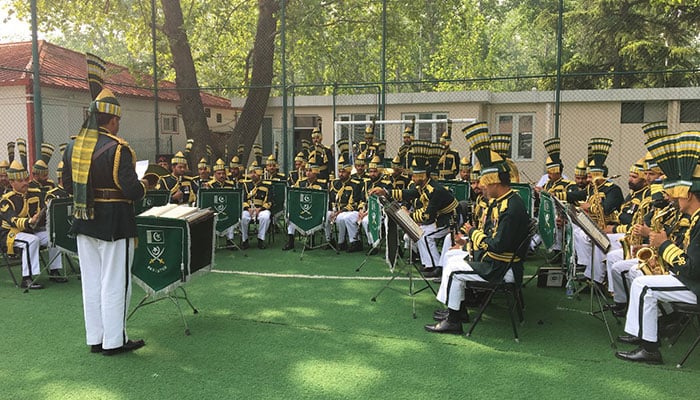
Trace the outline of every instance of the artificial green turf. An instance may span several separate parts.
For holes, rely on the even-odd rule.
[[[7,270],[0,271],[0,317],[3,321],[0,399],[75,399],[368,398],[396,399],[411,398],[695,398],[700,377],[700,350],[692,356],[681,371],[674,367],[690,343],[695,331],[689,330],[675,347],[662,349],[666,364],[662,366],[636,365],[615,359],[603,323],[586,314],[591,309],[588,295],[576,301],[565,298],[563,289],[537,288],[533,281],[524,291],[526,303],[525,322],[520,328],[521,343],[514,342],[503,299],[497,300],[471,337],[426,333],[422,325],[431,322],[432,311],[440,306],[428,290],[416,296],[417,318],[413,320],[407,280],[395,280],[388,289],[374,303],[369,299],[385,284],[389,271],[379,256],[372,256],[359,273],[354,271],[365,255],[316,250],[303,254],[280,251],[283,240],[280,234],[270,249],[239,252],[217,251],[215,271],[195,278],[184,286],[199,312],[195,315],[181,303],[192,334],[187,337],[174,304],[166,300],[139,309],[128,323],[131,338],[145,338],[147,346],[133,353],[110,357],[90,353],[84,342],[80,282],[74,277],[66,284],[46,283],[47,289],[25,294],[12,286]],[[145,293],[135,285],[132,308]],[[614,336],[622,333],[622,327],[609,317]],[[532,259],[527,270],[532,274],[541,260]],[[354,279],[322,279],[323,276],[341,277]]]

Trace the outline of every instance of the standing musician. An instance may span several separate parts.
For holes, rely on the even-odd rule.
[[[369,194],[376,194],[389,195],[395,200],[401,202],[412,202],[413,208],[411,215],[412,219],[421,226],[424,233],[417,243],[422,265],[421,271],[425,277],[438,277],[443,267],[439,265],[440,255],[437,248],[436,240],[449,234],[449,229],[458,204],[451,192],[430,177],[428,169],[427,159],[414,154],[412,181],[415,187],[408,189],[387,191],[379,187],[369,190]]]
[[[326,179],[319,179],[318,175],[320,171],[318,164],[317,166],[314,159],[309,161],[309,167],[305,170],[306,176],[295,183],[293,187],[304,188],[318,190],[328,191],[328,185]],[[290,250],[294,248],[294,239],[295,225],[290,222],[288,226],[288,240],[282,250],[285,251]],[[324,225],[324,229],[326,241],[330,244],[331,238],[330,219],[333,213],[333,212],[326,207],[326,221]]]
[[[102,89],[101,77],[94,74],[100,67],[88,61],[90,87],[94,100],[89,107],[90,113],[77,137],[69,143],[63,158],[65,173],[63,177],[66,190],[73,195],[73,232],[77,234],[77,246],[80,264],[86,334],[86,340],[91,352],[109,356],[135,350],[145,345],[144,340],[129,340],[126,330],[126,320],[131,294],[131,270],[137,234],[133,202],[143,198],[146,190],[144,182],[139,180],[135,171],[136,156],[126,141],[116,136],[119,131],[122,107],[109,89]]]
[[[249,249],[248,236],[248,228],[251,220],[258,222],[257,245],[258,249],[265,249],[265,238],[271,219],[271,213],[270,208],[272,207],[271,182],[262,179],[263,169],[255,160],[249,168],[249,180],[244,183],[245,195],[245,200],[243,204],[243,209],[240,226],[242,238],[241,249]]]
[[[410,173],[412,162],[412,143],[414,136],[414,128],[415,122],[413,122],[411,126],[407,126],[404,130],[403,135],[403,144],[399,147],[398,152],[399,161],[402,167],[405,171]]]
[[[440,142],[443,147],[443,152],[439,159],[437,166],[438,172],[438,179],[443,180],[454,180],[457,176],[460,159],[459,153],[450,148],[452,140],[451,139],[451,120],[448,123],[448,130],[441,135]]]
[[[426,325],[425,329],[430,332],[459,334],[463,333],[462,323],[468,320],[465,299],[466,281],[511,282],[521,283],[523,276],[523,263],[521,254],[515,254],[513,267],[509,269],[509,262],[521,243],[527,238],[529,217],[526,207],[522,199],[510,186],[510,175],[508,164],[496,153],[491,151],[486,123],[478,122],[463,128],[469,146],[480,161],[481,168],[480,183],[485,190],[487,197],[491,199],[483,228],[479,229],[466,222],[460,230],[466,237],[460,236],[456,239],[455,255],[448,258],[442,277],[437,299],[448,307],[447,310],[437,310],[433,316],[437,323]],[[467,239],[471,242],[475,251],[474,261],[466,261],[465,256]]]
[[[590,183],[587,189],[587,200],[580,204],[580,208],[587,213],[594,222],[603,230],[607,224],[618,222],[618,212],[624,200],[621,188],[607,179],[607,168],[604,164],[613,141],[607,138],[592,138],[590,145],[592,159],[589,164],[588,175]],[[603,252],[598,247],[594,245],[591,238],[580,228],[574,225],[574,243],[578,264],[585,266],[584,276],[600,284],[605,280],[606,268],[602,268]],[[594,267],[595,276],[591,276],[591,271]]]
[[[679,246],[669,240],[664,230],[650,233],[649,244],[656,252],[661,263],[658,267],[667,266],[669,273],[640,276],[633,281],[630,289],[629,304],[624,331],[629,335],[618,336],[618,341],[638,345],[636,349],[629,351],[619,351],[615,354],[618,358],[629,361],[659,364],[663,362],[659,349],[658,332],[658,303],[677,302],[692,304],[697,304],[700,291],[700,168],[697,162],[700,158],[700,135],[696,132],[682,132],[675,135],[667,135],[647,141],[647,147],[658,162],[667,178],[664,184],[668,194],[673,199],[677,199],[680,212],[690,215],[690,226],[684,237],[683,246]],[[681,158],[686,160],[695,158],[695,163],[681,162]]]
[[[170,203],[175,204],[193,204],[196,200],[196,194],[192,180],[185,175],[187,168],[187,161],[182,152],[177,152],[171,160],[171,173],[160,178],[156,186],[156,190],[168,190],[170,193]]]
[[[4,161],[0,161],[0,196],[12,190],[7,174],[7,170],[10,164],[7,160],[2,160]]]
[[[312,145],[310,145],[306,159],[310,160],[315,159],[320,171],[318,177],[320,179],[324,179],[328,180],[330,175],[335,169],[333,153],[329,147],[323,145],[322,141],[323,137],[320,129],[316,128],[312,133]]]
[[[45,204],[40,189],[29,189],[29,180],[27,170],[15,159],[7,171],[12,190],[4,195],[0,201],[0,218],[2,219],[0,227],[0,236],[3,251],[10,255],[15,254],[16,247],[22,249],[22,278],[21,287],[27,289],[42,289],[43,285],[35,282],[36,278],[40,273],[40,246],[48,245],[49,236],[45,226]],[[64,283],[68,280],[61,276],[62,260],[58,249],[49,247],[49,252],[52,262],[49,268],[50,280],[60,283]]]
[[[332,209],[333,213],[330,219],[331,223],[336,224],[338,231],[338,249],[350,251],[362,251],[362,243],[358,238],[358,218],[362,192],[362,182],[351,178],[352,165],[345,157],[345,155],[341,155],[338,160],[339,167],[338,174],[338,178],[332,181],[329,196],[332,202]]]
[[[377,150],[377,145],[374,141],[374,137],[375,121],[373,116],[372,118],[372,124],[366,127],[365,131],[364,140],[358,143],[356,149],[355,155],[364,154],[365,159],[370,160],[375,154]]]

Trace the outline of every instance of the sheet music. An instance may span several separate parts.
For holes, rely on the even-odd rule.
[[[167,205],[159,206],[155,206],[139,214],[139,216],[161,216],[162,214],[167,212],[179,206],[176,204],[165,204]]]
[[[149,165],[149,161],[147,160],[140,160],[136,162],[135,171],[136,169],[137,177],[142,180],[144,176],[146,171],[147,170]]]

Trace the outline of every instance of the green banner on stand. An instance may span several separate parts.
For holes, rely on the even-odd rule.
[[[216,232],[223,232],[231,227],[239,224],[242,213],[242,189],[238,188],[227,188],[225,189],[202,189],[198,192],[197,199],[197,207],[202,208],[212,208],[217,214]]]
[[[549,193],[542,191],[540,194],[540,202],[538,220],[538,228],[540,236],[545,247],[549,249],[554,245],[556,236],[556,207],[553,198]]]
[[[292,187],[287,190],[287,217],[289,221],[295,225],[297,230],[304,235],[308,235],[322,228],[326,220],[328,208],[328,192],[324,190],[320,190],[303,188],[296,188]]]
[[[371,241],[370,245],[374,248],[381,238],[382,207],[378,198],[374,195],[369,197],[368,202],[368,226],[369,234]]]
[[[470,195],[471,187],[469,182],[449,180],[443,180],[438,182],[441,184],[451,192],[457,201],[470,201]]]
[[[73,221],[72,213],[73,207],[73,198],[57,198],[51,200],[48,205],[47,216],[50,246],[72,254],[77,254],[77,244],[75,236],[69,234]]]
[[[143,199],[135,202],[134,203],[135,214],[138,215],[147,210],[155,206],[162,206],[169,203],[170,199],[170,195],[169,191],[165,190],[148,190]]]
[[[511,183],[511,188],[517,192],[521,197],[525,203],[526,208],[530,217],[534,217],[534,202],[533,189],[531,185],[526,183]]]

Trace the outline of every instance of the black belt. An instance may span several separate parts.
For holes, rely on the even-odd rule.
[[[95,199],[114,200],[127,200],[121,191],[117,189],[94,189],[93,191]]]

